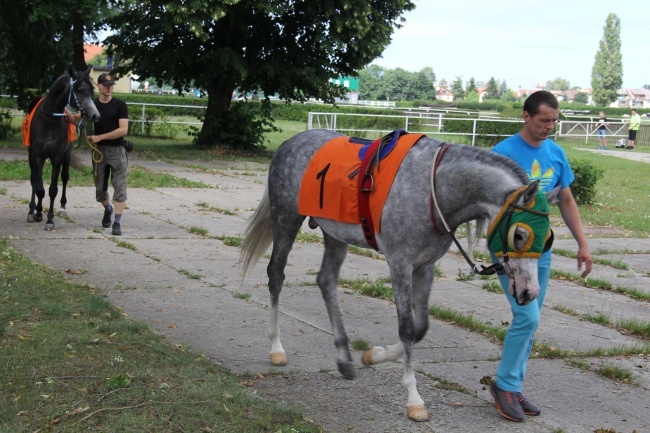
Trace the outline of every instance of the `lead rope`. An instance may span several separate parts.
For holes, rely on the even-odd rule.
[[[439,208],[435,192],[435,166],[441,146],[438,146],[435,151],[432,162],[430,181],[432,201],[441,221],[460,252],[472,269],[475,274],[484,275],[491,275],[495,273],[500,274],[509,274],[513,271],[508,261],[507,248],[504,253],[505,257],[504,262],[492,264],[491,266],[486,267],[481,264],[482,270],[479,270],[474,262],[469,257],[456,238],[454,234],[450,229],[442,213]],[[432,214],[432,220],[436,217]],[[506,265],[509,269],[505,269]]]

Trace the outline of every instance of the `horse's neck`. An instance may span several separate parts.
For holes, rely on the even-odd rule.
[[[492,164],[488,161],[469,160],[465,161],[459,158],[448,164],[442,164],[436,175],[435,184],[437,198],[441,212],[450,227],[456,227],[466,222],[481,218],[491,219],[497,214],[504,202],[509,192],[522,185],[516,174],[498,164]]]
[[[52,87],[46,96],[43,102],[42,107],[44,112],[48,114],[59,113],[63,113],[66,106],[68,102],[68,95],[69,91],[68,86],[64,85],[57,85],[52,86]]]

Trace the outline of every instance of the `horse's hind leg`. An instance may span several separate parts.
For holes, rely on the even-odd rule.
[[[42,180],[42,171],[44,160],[41,158],[33,154],[30,149],[28,154],[29,158],[30,172],[30,181],[32,189],[27,219],[27,223],[42,222],[42,203],[45,193]],[[38,203],[36,200],[38,197]]]
[[[270,313],[270,319],[268,331],[268,336],[272,344],[270,355],[271,364],[278,366],[282,366],[287,364],[286,354],[281,343],[280,337],[279,320],[279,299],[285,277],[284,268],[286,267],[288,256],[293,246],[294,241],[302,224],[304,217],[297,215],[294,217],[273,218],[273,240],[272,255],[269,263],[267,267],[267,273],[269,280],[269,288],[271,304]]]
[[[319,286],[328,311],[333,331],[335,345],[337,349],[337,364],[339,371],[345,378],[352,379],[356,376],[352,356],[349,347],[349,342],[342,319],[337,286],[340,268],[347,254],[347,244],[343,243],[324,233],[325,250],[321,267],[318,275],[317,282]]]

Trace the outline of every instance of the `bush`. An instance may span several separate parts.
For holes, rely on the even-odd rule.
[[[191,134],[195,136],[194,143],[200,146],[213,147],[226,145],[231,148],[237,150],[263,149],[266,140],[265,133],[279,130],[273,124],[270,104],[265,103],[233,102],[229,111],[222,116],[210,119],[210,123],[205,121],[202,129],[194,128]]]
[[[588,161],[580,159],[569,160],[570,165],[575,176],[575,180],[571,186],[571,190],[577,203],[581,205],[589,205],[593,204],[596,194],[596,184],[599,179],[603,178],[604,174],[604,170],[602,168],[596,167]]]
[[[9,111],[0,111],[0,139],[5,139],[13,135],[15,131],[11,128],[11,124],[12,118]]]
[[[162,110],[152,107],[148,107],[145,112],[144,129],[143,127],[139,113],[137,117],[131,117],[131,121],[129,123],[129,135],[162,138],[173,138],[177,136],[180,130],[174,125],[166,123],[166,116]]]

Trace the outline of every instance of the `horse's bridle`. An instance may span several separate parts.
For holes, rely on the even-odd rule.
[[[511,276],[513,269],[509,262],[508,247],[508,243],[504,236],[507,232],[500,229],[505,222],[510,227],[510,220],[512,215],[515,210],[519,210],[533,213],[544,216],[548,216],[548,213],[522,206],[517,204],[519,200],[526,192],[528,186],[524,186],[508,194],[503,210],[505,207],[505,212],[494,228],[494,232],[500,231],[502,238],[502,245],[503,261],[495,263],[487,267],[481,264],[481,271],[477,267],[471,260],[454,235],[455,229],[450,229],[442,213],[439,208],[435,192],[435,174],[441,158],[450,145],[447,143],[443,143],[437,147],[433,157],[431,172],[431,199],[441,221],[462,255],[475,273],[479,275],[492,275],[494,274]],[[435,219],[432,208],[432,219],[436,227]]]
[[[79,102],[76,92],[74,90],[74,84],[78,81],[70,77],[70,84],[69,88],[68,101],[65,108],[72,107],[71,102],[73,98],[76,106],[77,111],[72,111],[68,113],[52,113],[52,116],[62,117],[67,115],[81,113],[82,115],[82,119],[86,119],[86,113],[85,111]]]

